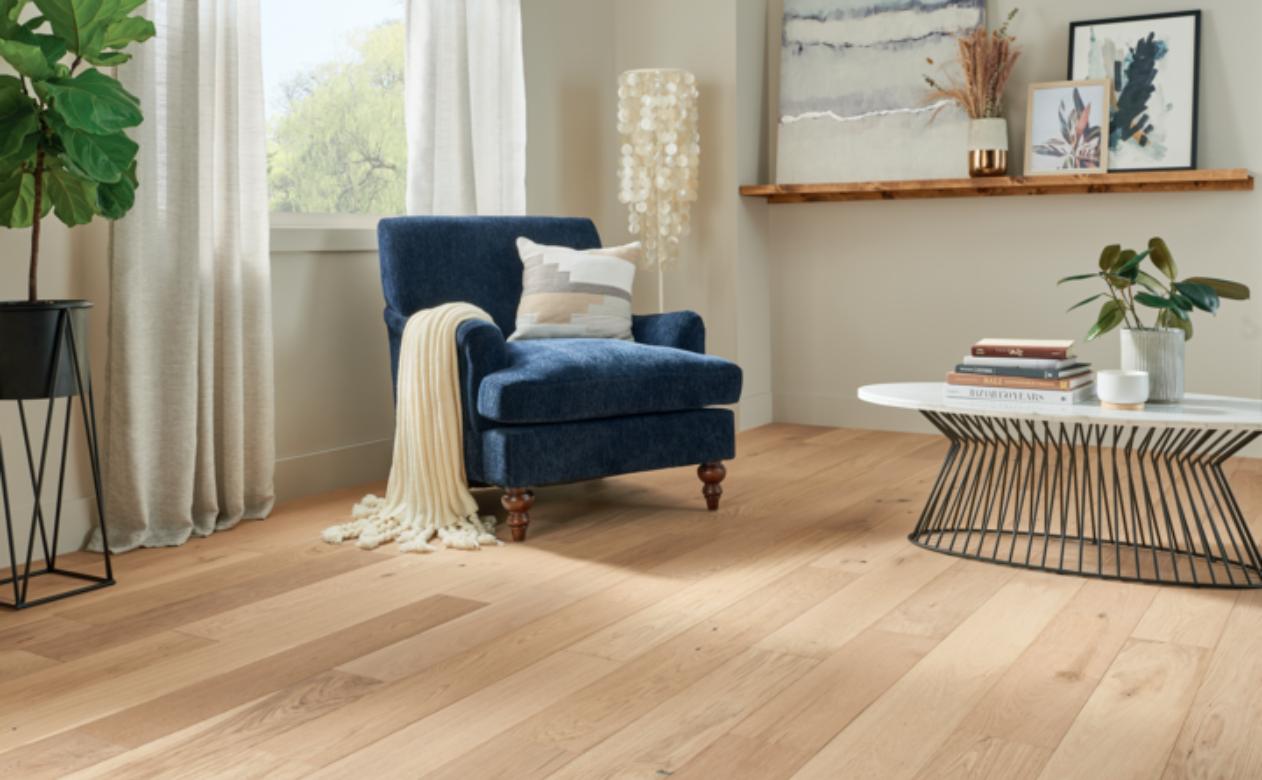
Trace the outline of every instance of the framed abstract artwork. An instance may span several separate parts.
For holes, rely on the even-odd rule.
[[[1191,11],[1076,22],[1070,24],[1069,79],[1110,79],[1113,84],[1113,103],[1109,141],[1110,169],[1126,171],[1196,169],[1201,11]]]
[[[956,35],[967,33],[985,21],[985,0],[784,0],[781,52],[777,178],[779,182],[839,182],[967,177],[968,118],[962,110],[946,102],[929,102],[925,78],[931,59],[958,74]]]
[[[1029,86],[1025,164],[1025,175],[1078,174],[1099,174],[1108,172],[1111,82],[1106,79],[1094,80],[1036,83]]]

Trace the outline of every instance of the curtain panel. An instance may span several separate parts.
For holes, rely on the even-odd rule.
[[[258,0],[168,0],[147,5],[158,32],[118,73],[125,86],[140,98],[146,119],[133,136],[140,144],[137,201],[131,213],[115,225],[113,234],[105,444],[106,507],[113,550],[172,545],[269,514],[273,501],[274,442],[270,279],[264,106]]]
[[[407,0],[406,19],[407,31],[405,93],[408,152],[407,211],[412,214],[473,215],[518,215],[526,213],[526,102],[520,0]]]

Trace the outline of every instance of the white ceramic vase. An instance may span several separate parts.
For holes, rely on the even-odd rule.
[[[1128,371],[1145,371],[1149,377],[1149,403],[1179,403],[1184,397],[1184,367],[1185,335],[1180,329],[1155,328],[1151,329],[1124,329],[1120,331],[1122,369]]]

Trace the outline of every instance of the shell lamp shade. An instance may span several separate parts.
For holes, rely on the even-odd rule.
[[[698,126],[698,90],[694,74],[680,69],[629,70],[619,76],[617,124],[620,135],[620,200],[629,210],[628,226],[631,233],[640,236],[645,264],[659,268],[659,300],[661,295],[660,270],[662,265],[678,257],[681,238],[689,233],[691,203],[697,200],[699,175],[700,141]]]

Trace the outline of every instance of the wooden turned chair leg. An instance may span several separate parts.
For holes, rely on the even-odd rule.
[[[534,495],[531,490],[523,488],[508,488],[501,498],[502,505],[508,512],[508,523],[513,542],[525,542],[529,521],[529,512],[534,502]]]
[[[726,475],[726,467],[720,462],[702,463],[698,468],[698,475],[703,483],[703,493],[709,511],[716,511],[719,506],[719,502],[723,492],[721,484]]]

